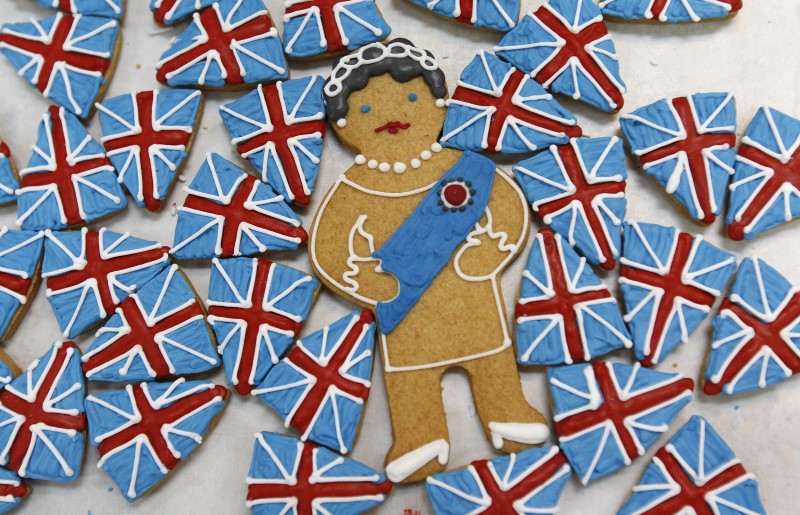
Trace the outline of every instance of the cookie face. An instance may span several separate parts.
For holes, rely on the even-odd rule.
[[[15,167],[11,157],[11,152],[8,146],[0,139],[0,206],[14,202],[17,198],[15,193],[19,186],[19,181]]]
[[[516,335],[517,361],[522,364],[570,364],[574,361],[587,361],[619,348],[630,348],[632,343],[616,301],[608,289],[586,263],[586,259],[579,257],[561,236],[546,228],[537,234],[523,275],[519,301],[515,312],[517,327]]]
[[[88,117],[95,101],[100,95],[113,68],[113,64],[119,44],[119,22],[113,19],[79,14],[73,16],[60,13],[43,20],[4,24],[0,30],[0,50],[8,59],[22,77],[52,102],[69,110],[82,118]]]
[[[766,512],[759,495],[758,484],[754,475],[748,473],[731,448],[705,419],[699,416],[693,416],[670,440],[668,444],[657,452],[628,501],[619,512],[620,515],[655,515],[661,513],[742,513],[762,515]]]
[[[627,174],[625,168],[625,157],[621,142],[617,137],[571,139],[567,145],[552,146],[546,151],[521,162],[512,169],[533,209],[547,225],[558,233],[591,263],[607,270],[615,268],[621,247],[621,225],[626,215],[627,205],[625,194]]]
[[[347,52],[384,39],[390,35],[391,29],[382,16],[374,0],[285,0],[284,31],[283,35],[285,52],[288,57],[297,59],[320,58]]]
[[[620,74],[617,54],[599,8],[590,0],[550,0],[537,10],[524,16],[516,28],[509,32],[494,49],[498,55],[530,75],[534,80],[554,92],[563,94],[608,112],[615,112],[623,107],[626,88]]]
[[[82,357],[83,369],[88,380],[119,381],[147,381],[166,378],[170,376],[195,374],[216,368],[220,362],[210,330],[206,324],[203,307],[187,279],[176,265],[171,265],[143,285],[123,301],[116,309],[115,313],[98,332],[95,340]]]
[[[325,108],[322,95],[323,79],[315,75],[265,86],[259,85],[257,89],[233,102],[220,106],[220,114],[239,153],[250,161],[260,173],[260,177],[289,202],[305,205],[309,204],[316,180],[323,148],[323,139],[325,135]]]
[[[132,237],[129,233],[122,234],[102,229],[97,232],[83,229],[77,232],[45,232],[45,238],[42,277],[46,279],[47,296],[63,334],[69,337],[77,336],[112,314],[115,308],[131,293],[154,277],[169,264],[168,249],[157,242]]]
[[[64,109],[52,105],[39,124],[38,138],[27,166],[20,171],[20,187],[17,191],[17,222],[23,229],[36,230],[51,229],[55,230],[78,226],[113,215],[125,208],[127,201],[101,145],[93,140],[78,118]]]
[[[796,201],[800,191],[800,120],[769,107],[761,107],[746,130],[736,157],[735,170],[730,186],[729,204],[727,214],[728,234],[733,240],[751,239],[763,232],[779,226],[800,216],[800,204]]]
[[[0,230],[0,340],[8,339],[12,335],[16,325],[26,310],[39,284],[39,270],[42,254],[42,232],[10,230],[4,226]]]
[[[451,515],[489,513],[557,513],[559,497],[572,472],[565,457],[556,446],[542,448],[534,448],[489,460],[477,460],[464,469],[429,476],[426,481],[427,493],[437,515]]]
[[[292,268],[261,259],[233,258],[220,260],[215,258],[212,263],[208,300],[209,321],[216,335],[229,383],[242,395],[249,394],[253,388],[262,382],[271,368],[277,364],[294,340],[308,315],[320,284],[312,277]]]
[[[247,479],[248,491],[246,504],[254,515],[264,515],[294,511],[298,513],[311,513],[315,510],[330,513],[345,513],[358,515],[369,511],[383,502],[392,490],[392,483],[375,470],[354,460],[342,457],[324,448],[276,433],[262,432],[257,434],[249,473]]]
[[[55,9],[72,14],[79,14],[111,18],[122,18],[124,11],[123,0],[33,0],[40,6],[50,9]]]
[[[515,26],[519,17],[520,7],[520,0],[437,0],[429,3],[424,0],[410,0],[415,4],[443,17],[478,28],[501,32],[507,32]]]
[[[202,96],[199,91],[185,90],[172,90],[162,91],[154,90],[118,96],[97,104],[103,135],[101,140],[108,158],[116,170],[120,180],[139,206],[155,212],[160,210],[178,175],[189,150],[202,107]]]
[[[83,460],[86,419],[84,412],[85,387],[83,374],[80,368],[80,353],[73,342],[56,342],[42,358],[33,362],[23,374],[9,383],[0,393],[0,425],[11,428],[0,433],[0,464],[24,478],[39,479],[58,482],[73,482],[79,477],[81,464]]]
[[[368,309],[360,313],[354,312],[326,327],[299,340],[290,354],[269,371],[265,380],[252,392],[281,415],[287,427],[291,426],[301,433],[301,441],[310,440],[345,454],[351,450],[355,442],[363,410],[369,395],[375,336],[375,325],[372,314]]]
[[[733,173],[736,154],[736,111],[733,95],[729,93],[700,93],[685,97],[663,99],[621,117],[620,123],[633,152],[638,156],[646,172],[657,180],[665,189],[686,211],[690,217],[705,224],[711,224],[721,212],[730,178]]]
[[[209,154],[189,187],[184,190],[189,194],[184,203],[178,210],[178,220],[176,225],[174,245],[171,252],[177,259],[189,259],[254,255],[269,251],[296,249],[307,240],[307,234],[300,219],[285,202],[283,197],[275,193],[270,186],[266,185],[216,154]]]
[[[464,69],[452,98],[447,101],[447,110],[441,142],[444,146],[477,152],[520,153],[531,152],[551,144],[567,143],[569,137],[581,136],[581,129],[577,125],[577,119],[531,78],[511,65],[498,59],[494,54],[481,51]]]
[[[163,25],[173,25],[190,17],[194,13],[212,5],[217,0],[150,0],[149,6],[156,23]]]
[[[273,25],[268,11],[261,0],[223,0],[194,15],[193,22],[172,44],[162,55],[157,64],[156,78],[161,82],[173,87],[189,86],[208,89],[234,87],[286,79],[288,71],[277,30]]]
[[[226,388],[207,381],[190,381],[180,378],[174,382],[158,383],[141,383],[135,386],[128,385],[124,390],[114,390],[88,396],[86,400],[86,410],[89,423],[89,442],[97,448],[100,454],[98,466],[107,472],[115,482],[126,500],[133,502],[156,487],[181,461],[189,457],[202,442],[225,407],[229,393]]]
[[[604,17],[621,21],[637,21],[671,23],[694,22],[723,19],[735,15],[742,7],[742,0],[683,0],[679,1],[671,0],[600,0],[599,5]]]
[[[660,435],[668,430],[670,423],[682,408],[691,401],[694,382],[677,374],[658,372],[642,368],[638,363],[632,366],[620,363],[595,362],[591,364],[574,365],[548,369],[548,379],[553,406],[553,415],[560,446],[580,480],[585,485],[630,464],[636,458],[644,454]]]

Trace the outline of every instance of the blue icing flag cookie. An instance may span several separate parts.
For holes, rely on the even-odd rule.
[[[39,5],[49,9],[60,10],[67,13],[74,14],[79,14],[111,18],[122,18],[124,14],[124,9],[123,0],[33,0]]]
[[[63,107],[82,118],[87,118],[91,113],[94,102],[100,95],[111,71],[119,43],[119,21],[110,18],[78,14],[74,15],[57,14],[45,19],[3,24],[0,28],[0,52],[6,56],[22,78],[39,91],[50,101]]]
[[[129,385],[123,390],[107,391],[86,397],[86,409],[89,425],[89,442],[98,449],[100,456],[98,466],[110,475],[127,501],[132,502],[153,489],[182,461],[188,458],[202,442],[226,406],[229,393],[226,388],[207,381],[188,381],[181,378],[173,382],[141,383],[135,386]]]
[[[548,380],[553,407],[553,416],[560,446],[583,485],[619,470],[646,452],[661,434],[667,431],[672,420],[691,400],[695,382],[676,373],[663,373],[643,368],[638,364],[630,365],[619,363],[596,362],[548,369]]]
[[[292,268],[262,259],[250,258],[237,258],[221,259],[213,258],[208,297],[208,318],[218,341],[228,381],[240,395],[249,394],[253,388],[262,382],[273,366],[277,364],[293,342],[307,317],[319,288],[319,282],[313,277]]]
[[[121,381],[147,381],[166,378],[170,376],[195,374],[216,368],[220,362],[210,329],[205,321],[204,310],[191,285],[178,266],[173,264],[145,283],[120,304],[115,313],[97,333],[95,340],[83,355],[83,368],[88,380]]]
[[[670,0],[665,1],[645,0],[599,0],[599,6],[604,16],[615,21],[641,21],[667,23],[677,23],[705,21],[723,19],[735,15],[742,7],[742,0],[682,0],[678,1]]]
[[[153,14],[154,21],[161,25],[173,25],[190,17],[196,12],[212,5],[217,0],[150,0],[149,7]]]
[[[573,138],[565,145],[551,146],[548,150],[521,162],[512,169],[533,209],[546,224],[562,236],[572,246],[591,263],[607,270],[614,269],[621,249],[621,225],[627,212],[625,156],[621,141],[616,137],[597,138]]]
[[[522,279],[519,302],[516,307],[516,338],[517,360],[520,364],[540,364],[555,365],[580,361],[587,361],[619,348],[630,348],[632,343],[615,298],[587,264],[585,258],[579,257],[561,236],[546,228],[536,235]]]
[[[505,35],[495,49],[498,55],[526,73],[549,90],[566,95],[607,112],[619,111],[623,106],[626,87],[620,75],[618,59],[614,44],[608,31],[599,8],[590,0],[549,0],[536,11],[526,14],[515,28]]]
[[[500,32],[507,32],[515,26],[519,17],[520,9],[520,0],[410,0],[415,4],[434,13],[461,23],[484,29]]]
[[[493,152],[510,154],[531,152],[552,144],[566,143],[570,137],[581,136],[581,130],[574,115],[561,106],[556,100],[535,81],[521,71],[490,53],[481,50],[463,70],[453,95],[447,102],[447,110],[441,140],[443,146],[477,152]]]
[[[375,470],[352,459],[342,457],[324,448],[276,433],[262,432],[257,434],[250,469],[247,478],[247,507],[252,510],[253,515],[271,515],[293,511],[297,513],[324,513],[358,515],[369,511],[384,502],[392,489],[392,483]]]
[[[766,515],[766,511],[760,498],[758,484],[754,475],[747,472],[742,463],[723,439],[703,417],[693,416],[670,440],[667,445],[658,451],[646,469],[638,485],[634,487],[630,498],[618,513],[622,515],[643,515],[661,513],[700,513]]]
[[[375,330],[372,312],[365,310],[360,313],[356,311],[326,327],[299,340],[295,348],[279,363],[270,370],[265,380],[252,392],[281,415],[287,427],[291,426],[299,432],[303,441],[310,440],[345,454],[353,448],[364,407],[370,392]]]
[[[11,471],[4,468],[0,467],[0,515],[13,509],[22,502],[23,499],[30,493],[31,489],[26,484],[22,483],[18,475]]]
[[[319,57],[348,52],[385,39],[391,34],[391,29],[382,16],[374,0],[284,0],[285,11],[284,20],[284,48],[288,58],[301,59]]]
[[[14,202],[16,199],[16,190],[19,186],[19,180],[11,157],[11,153],[7,145],[0,139],[0,206]]]
[[[621,117],[620,124],[633,153],[638,156],[647,174],[655,178],[664,188],[686,211],[692,219],[710,225],[721,212],[736,158],[736,109],[733,95],[729,93],[698,93],[687,97],[663,99],[638,109]]]
[[[42,232],[10,230],[4,226],[0,230],[0,340],[5,340],[13,334],[15,319],[22,316],[29,305],[29,299],[38,288],[39,280],[39,270],[42,254]]]
[[[466,513],[557,513],[560,496],[567,481],[571,475],[571,470],[563,453],[555,446],[540,448],[530,448],[521,452],[486,460],[475,461],[465,468],[429,476],[426,481],[426,490],[436,515],[462,515]]]
[[[220,114],[239,153],[250,161],[258,171],[262,179],[289,202],[305,205],[309,203],[319,169],[325,133],[325,108],[322,93],[324,79],[317,75],[305,77],[265,86],[260,85],[253,91],[232,102],[220,107]]]

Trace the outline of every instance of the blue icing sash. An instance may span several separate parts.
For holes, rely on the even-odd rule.
[[[466,151],[455,165],[442,176],[435,187],[425,196],[417,208],[373,256],[381,261],[381,271],[390,273],[398,280],[399,290],[397,296],[389,301],[377,303],[376,312],[381,332],[387,335],[399,324],[429,287],[434,279],[447,264],[456,248],[463,242],[483,215],[490,198],[495,174],[495,164],[486,157]]]

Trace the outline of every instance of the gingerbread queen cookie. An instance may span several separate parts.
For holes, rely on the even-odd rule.
[[[312,226],[309,249],[312,268],[325,285],[342,296],[376,312],[395,443],[386,458],[387,477],[395,482],[412,482],[443,469],[449,458],[449,438],[440,387],[441,376],[454,365],[468,372],[476,408],[487,437],[497,449],[510,453],[545,441],[549,432],[543,416],[526,402],[521,387],[499,281],[500,273],[520,253],[528,234],[528,213],[524,198],[512,179],[479,154],[442,148],[435,142],[443,127],[447,93],[445,77],[433,55],[400,38],[384,44],[377,42],[339,60],[324,88],[327,113],[339,138],[358,153],[354,164],[336,182],[321,203]]]

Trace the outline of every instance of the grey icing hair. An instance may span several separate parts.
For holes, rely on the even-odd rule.
[[[338,61],[324,87],[324,97],[328,118],[334,121],[344,118],[349,109],[348,98],[353,92],[365,89],[370,78],[388,73],[396,80],[403,83],[421,76],[436,99],[443,99],[447,94],[446,79],[436,60],[430,52],[416,47],[407,39],[397,38],[385,44],[379,42],[362,47],[358,52],[345,56]]]

